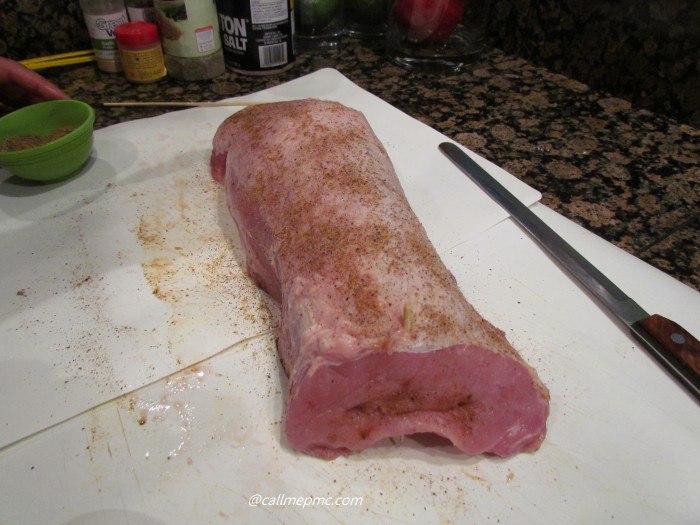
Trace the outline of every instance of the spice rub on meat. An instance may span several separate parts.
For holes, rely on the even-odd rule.
[[[505,455],[536,450],[544,439],[549,408],[547,391],[532,368],[524,362],[499,330],[481,317],[462,295],[452,274],[445,267],[407,201],[387,153],[362,114],[335,102],[308,99],[247,107],[222,123],[214,137],[211,161],[212,176],[226,187],[227,201],[245,247],[249,275],[282,306],[277,349],[289,379],[284,426],[285,434],[293,449],[328,459],[368,448],[383,438],[425,433],[441,435],[465,453]]]

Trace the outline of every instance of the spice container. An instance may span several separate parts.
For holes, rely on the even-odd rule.
[[[215,0],[154,0],[154,6],[164,54],[165,65],[169,76],[180,80],[193,81],[210,79],[225,73],[225,67],[216,9]]]
[[[276,73],[289,69],[294,63],[292,5],[291,0],[270,0],[264,4],[258,0],[216,0],[225,61],[227,69],[243,74],[260,75]]]
[[[155,16],[155,12],[153,4],[153,0],[126,0],[126,7],[129,19],[131,22],[139,21],[143,21],[155,23],[156,19]]]
[[[150,83],[162,79],[166,73],[163,54],[157,27],[154,23],[140,21],[120,24],[115,30],[121,61],[126,78],[130,81],[136,83]]]
[[[114,34],[114,30],[119,25],[129,21],[123,0],[80,0],[80,4],[95,53],[97,67],[103,71],[113,73],[121,72],[122,70],[117,44]]]

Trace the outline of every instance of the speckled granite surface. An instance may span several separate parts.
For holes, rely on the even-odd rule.
[[[646,108],[671,116],[680,121],[700,127],[700,5],[697,0],[537,0],[492,0],[489,34],[491,44],[512,54],[516,54],[552,70],[583,81],[593,87],[606,90]]]
[[[159,114],[167,110],[160,108],[104,108],[99,105],[105,100],[214,100],[257,91],[326,67],[334,67],[358,85],[489,159],[544,193],[543,203],[601,236],[700,291],[700,131],[646,110],[637,109],[629,103],[495,49],[490,49],[465,72],[451,74],[408,71],[390,63],[383,55],[383,46],[347,40],[339,50],[302,53],[292,69],[278,76],[252,77],[230,73],[208,82],[185,83],[167,79],[155,84],[132,86],[119,75],[102,74],[92,64],[45,71],[46,75],[64,88],[71,95],[97,107],[97,127]]]
[[[594,0],[491,0],[486,35],[490,45],[581,81],[631,101],[640,106],[672,117],[679,121],[700,127],[700,11],[697,0]],[[78,0],[67,0],[63,2],[32,2],[25,0],[0,0],[0,55],[19,60],[30,57],[89,48],[90,44]]]

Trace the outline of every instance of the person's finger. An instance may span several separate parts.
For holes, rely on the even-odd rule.
[[[40,101],[69,98],[61,89],[38,73],[12,60],[0,58],[0,101],[10,105],[19,106]]]

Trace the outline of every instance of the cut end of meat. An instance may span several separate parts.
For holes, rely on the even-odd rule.
[[[291,446],[306,453],[328,459],[366,449],[385,438],[431,433],[447,439],[458,449],[470,455],[488,454],[504,456],[537,450],[545,437],[546,421],[549,412],[547,391],[533,378],[531,370],[522,361],[476,346],[458,345],[427,353],[371,353],[362,358],[338,365],[326,365],[305,376],[303,382],[288,401],[285,431]]]

